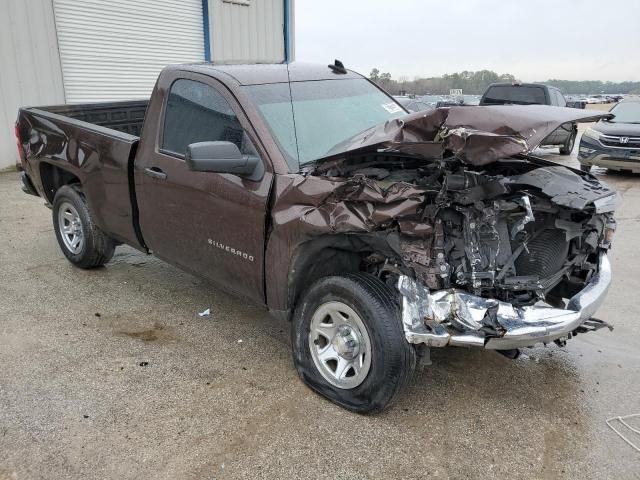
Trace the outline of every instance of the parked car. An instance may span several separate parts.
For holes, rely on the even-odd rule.
[[[494,83],[487,88],[480,101],[480,105],[547,105],[566,108],[567,104],[563,95],[557,88],[541,84],[529,83]],[[570,155],[573,149],[577,135],[577,127],[575,123],[567,123],[551,133],[541,144],[547,146],[559,146],[560,155]]]
[[[600,95],[591,95],[587,97],[586,102],[589,104],[601,104],[605,103],[605,102],[604,98]]]
[[[420,97],[420,101],[429,105],[435,108],[439,102],[443,100],[444,97],[440,95],[424,95]]]
[[[447,96],[444,96],[439,99],[436,104],[436,107],[465,106],[475,106],[479,105],[480,96],[472,95],[451,95]]]
[[[394,99],[410,112],[426,111],[435,108],[434,106],[420,100],[420,98],[415,98],[404,96],[394,96]]]
[[[464,101],[464,105],[475,106],[479,105],[479,104],[481,97],[480,95],[470,95],[464,94],[463,97]]]
[[[514,359],[519,348],[554,342],[561,346],[573,336],[605,325],[592,317],[605,296],[611,277],[607,254],[615,227],[616,193],[591,175],[527,154],[561,124],[598,119],[607,114],[529,105],[509,109],[454,107],[411,115],[372,82],[337,63],[329,67],[303,64],[225,65],[199,64],[167,67],[161,72],[149,101],[22,108],[15,126],[25,192],[42,197],[52,210],[53,229],[62,252],[73,265],[87,269],[107,264],[121,243],[158,257],[267,308],[274,316],[291,322],[293,361],[301,379],[312,389],[347,409],[364,413],[380,411],[395,398],[410,378],[417,361],[427,362],[430,348],[458,346],[492,349]],[[70,303],[78,293],[71,288],[63,294]]]
[[[441,99],[437,102],[436,107],[438,108],[456,106],[464,106],[464,98],[461,96],[446,95],[441,97]]]
[[[578,157],[582,170],[589,171],[593,165],[604,167],[610,169],[640,173],[640,98],[631,98],[623,100],[616,104],[609,112],[615,116],[611,119],[602,119],[584,132],[580,140]]]
[[[586,99],[576,96],[568,95],[570,96],[565,97],[566,99],[566,106],[572,108],[577,108],[582,109],[586,108],[586,103],[587,105]]]

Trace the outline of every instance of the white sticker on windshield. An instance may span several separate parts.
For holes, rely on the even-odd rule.
[[[381,104],[382,107],[388,112],[393,114],[394,113],[398,113],[402,112],[402,111],[401,107],[397,104],[393,102],[390,102],[385,104]]]

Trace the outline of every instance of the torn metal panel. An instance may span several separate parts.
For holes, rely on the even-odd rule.
[[[605,183],[591,177],[584,177],[562,166],[551,166],[536,169],[526,173],[505,179],[504,183],[508,185],[521,186],[533,186],[539,189],[550,198],[553,203],[582,211],[589,203],[598,202],[600,213],[606,210],[613,211],[618,202],[617,195],[610,190]]]
[[[435,323],[430,326],[424,321],[427,317],[429,304],[428,300],[429,296],[429,292],[426,288],[407,276],[399,276],[397,287],[402,297],[402,321],[406,339],[410,343],[416,344],[423,343],[431,347],[443,347],[448,344],[451,336],[443,326]]]
[[[439,108],[429,112],[417,112],[371,128],[335,146],[325,158],[315,162],[322,163],[335,157],[377,151],[388,151],[421,155],[426,158],[436,158],[437,148],[427,142],[442,142],[442,146],[472,165],[485,165],[500,159],[529,152],[537,147],[548,136],[563,124],[577,122],[589,122],[611,117],[611,114],[539,105],[511,105],[507,106],[488,106]]]
[[[419,207],[423,204],[426,192],[430,189],[403,182],[394,183],[387,188],[382,188],[376,181],[361,175],[357,175],[348,179],[339,179],[311,176],[295,176],[292,180],[279,194],[279,208],[274,213],[275,224],[287,224],[293,222],[300,222],[324,230],[328,233],[359,232],[371,231],[386,225],[392,221],[413,220],[417,226]],[[424,236],[424,225],[421,229]]]

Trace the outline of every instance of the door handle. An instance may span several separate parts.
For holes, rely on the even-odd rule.
[[[145,168],[144,172],[145,174],[146,175],[156,179],[162,180],[166,180],[167,176],[167,174],[163,172],[160,168],[156,167],[152,167],[150,168]]]

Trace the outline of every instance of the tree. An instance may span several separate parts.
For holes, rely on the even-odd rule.
[[[492,82],[507,82],[512,83],[518,81],[514,75],[507,73],[499,74],[490,70],[470,71],[464,71],[457,73],[446,74],[440,77],[423,78],[416,76],[410,82],[406,76],[400,76],[398,81],[392,79],[391,74],[387,72],[381,73],[379,69],[373,68],[369,76],[371,80],[392,94],[407,92],[417,95],[433,94],[446,95],[452,89],[462,89],[464,94],[482,94]],[[564,94],[593,94],[597,93],[614,94],[640,93],[640,82],[573,81],[565,80],[551,79],[543,83],[558,87]]]

